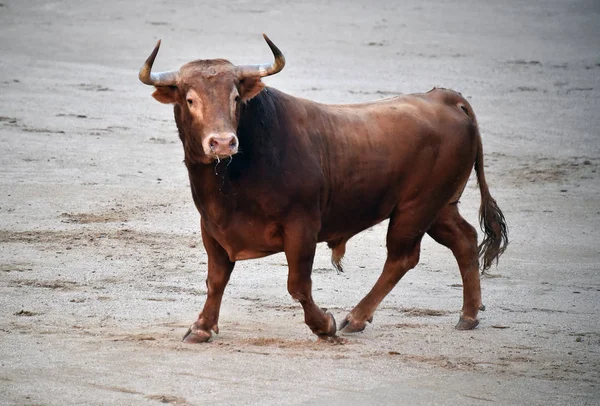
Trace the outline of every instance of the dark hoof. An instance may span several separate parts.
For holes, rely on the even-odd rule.
[[[477,319],[475,319],[464,317],[460,317],[459,321],[455,327],[458,330],[471,330],[478,326],[479,322]]]
[[[182,341],[188,344],[192,344],[208,342],[212,336],[211,332],[206,331],[197,329],[193,324],[184,336]]]
[[[321,310],[325,312],[325,316],[329,319],[326,327],[318,327],[309,325],[311,331],[319,337],[332,337],[336,335],[337,329],[337,325],[333,315],[329,312],[327,312],[327,309],[321,308]]]
[[[337,330],[337,324],[332,313],[326,311],[326,315],[329,316],[329,322],[328,329],[327,333],[323,334],[319,334],[319,337],[325,336],[328,337],[335,337]]]
[[[353,314],[349,313],[342,322],[339,327],[339,329],[342,333],[346,334],[360,332],[364,330],[366,326],[367,322],[371,322],[372,318],[366,321],[358,321],[354,320],[352,315]]]
[[[481,306],[479,308],[480,311],[484,311],[486,310],[486,306],[483,304],[481,304]]]

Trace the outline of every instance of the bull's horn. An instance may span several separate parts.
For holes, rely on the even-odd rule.
[[[237,67],[239,77],[241,78],[255,76],[263,77],[275,74],[281,71],[285,65],[285,58],[276,45],[263,33],[263,37],[269,46],[274,56],[275,60],[274,62],[269,64],[249,65],[241,66]]]
[[[157,44],[152,52],[143,65],[139,72],[139,80],[145,84],[155,86],[172,86],[177,84],[179,80],[179,71],[173,71],[153,73],[151,72],[152,66],[156,57],[162,40],[158,40]]]

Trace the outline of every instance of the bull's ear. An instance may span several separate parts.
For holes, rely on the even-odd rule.
[[[151,95],[158,101],[166,104],[175,103],[177,100],[178,92],[176,86],[157,86],[155,92]]]
[[[260,77],[251,77],[245,78],[241,81],[240,86],[240,94],[242,102],[247,102],[258,94],[265,86]]]

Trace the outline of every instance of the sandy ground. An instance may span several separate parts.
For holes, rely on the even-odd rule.
[[[483,2],[409,1],[348,2],[286,1],[191,2],[156,0],[137,2],[3,1],[0,11],[0,403],[11,404],[402,404],[598,404],[600,400],[600,4],[596,1]],[[283,255],[239,263],[224,298],[219,335],[208,345],[185,345],[179,342],[205,300],[206,257],[199,234],[199,217],[192,203],[171,109],[150,99],[151,89],[138,82],[137,71],[159,37],[164,41],[155,66],[159,70],[175,69],[191,59],[223,57],[240,64],[268,62],[272,58],[259,33],[267,32],[288,58],[285,70],[265,82],[288,93],[325,102],[357,102],[444,86],[463,92],[475,108],[483,134],[488,182],[508,221],[511,243],[499,266],[481,281],[486,306],[478,330],[464,332],[454,330],[462,300],[459,272],[449,252],[426,237],[419,266],[408,274],[382,304],[372,325],[342,346],[317,343],[303,321],[302,309],[286,294],[286,264]],[[372,286],[384,263],[384,223],[350,240],[343,275],[331,269],[327,247],[319,247],[314,273],[315,300],[341,320]],[[462,212],[475,225],[479,195],[472,180],[462,201]]]

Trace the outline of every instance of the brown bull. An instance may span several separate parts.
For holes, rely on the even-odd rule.
[[[344,319],[340,327],[345,333],[364,330],[380,303],[407,271],[418,264],[422,236],[427,233],[436,241],[451,249],[458,263],[463,282],[463,306],[457,329],[472,329],[478,324],[477,313],[482,307],[479,273],[479,258],[485,271],[497,260],[507,246],[507,230],[503,215],[491,196],[485,179],[481,138],[472,108],[460,94],[447,89],[434,89],[424,94],[411,94],[370,103],[347,105],[325,105],[288,95],[263,84],[260,78],[280,72],[286,61],[277,47],[265,36],[275,58],[273,64],[236,66],[225,60],[198,60],[184,65],[179,71],[152,73],[151,69],[160,45],[160,41],[140,71],[140,81],[156,87],[153,97],[163,103],[173,103],[175,120],[183,146],[194,202],[201,216],[202,239],[208,256],[207,297],[203,310],[184,338],[184,342],[206,342],[218,328],[218,317],[223,294],[236,261],[262,257],[284,251],[289,267],[287,287],[290,295],[303,306],[306,323],[319,338],[337,341],[334,316],[315,305],[312,296],[311,272],[317,243],[326,241],[332,250],[332,263],[340,271],[347,241],[356,234],[388,218],[387,258],[381,275],[372,289]],[[484,237],[478,248],[476,230],[458,213],[458,202],[474,166],[481,195],[480,221]]]

